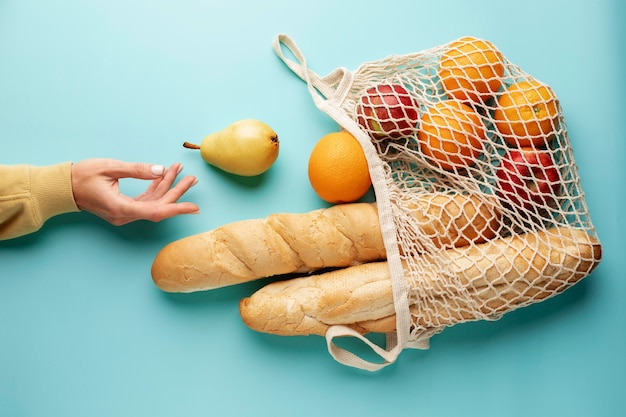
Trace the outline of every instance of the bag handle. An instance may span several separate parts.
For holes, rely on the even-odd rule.
[[[374,343],[353,329],[346,326],[338,325],[334,325],[329,328],[326,333],[326,340],[329,353],[340,363],[361,369],[371,371],[377,371],[393,363],[403,348],[398,344],[396,333],[390,333],[386,334],[386,348],[384,349]],[[334,339],[341,337],[353,337],[359,339],[365,344],[384,361],[379,363],[367,361],[351,352],[338,346],[334,343]]]
[[[354,79],[353,73],[345,68],[341,67],[336,69],[325,77],[321,77],[316,73],[308,68],[306,60],[302,52],[293,40],[287,34],[279,34],[275,39],[273,46],[274,51],[279,58],[297,75],[306,83],[316,105],[321,108],[323,102],[327,100],[337,103],[343,102],[349,91]],[[289,59],[285,54],[284,48],[292,54],[295,60]]]

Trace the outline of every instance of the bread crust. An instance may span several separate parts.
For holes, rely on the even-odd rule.
[[[300,214],[284,213],[271,215],[262,219],[253,219],[234,222],[209,231],[180,239],[165,246],[156,256],[152,266],[152,278],[159,288],[168,292],[190,292],[207,290],[237,284],[271,276],[310,272],[329,267],[344,267],[385,258],[385,250],[378,222],[377,206],[372,203],[357,203],[348,205],[339,205]]]
[[[252,219],[230,223],[209,231],[186,237],[166,245],[155,257],[151,270],[153,280],[160,289],[169,292],[190,292],[207,290],[246,282],[266,277],[298,273],[310,273],[326,268],[342,268],[386,259],[386,251],[380,227],[376,203],[354,203],[337,205],[304,213],[277,213],[261,219]],[[406,215],[410,216],[422,239],[428,240],[436,247],[463,246],[472,241],[483,241],[495,235],[501,216],[495,204],[484,196],[434,193],[422,195],[416,204],[406,206]]]
[[[601,260],[602,252],[600,243],[586,231],[565,227],[547,230],[491,240],[484,243],[442,251],[437,256],[421,255],[423,265],[432,267],[421,271],[419,286],[412,285],[410,308],[414,324],[423,328],[434,328],[452,325],[459,322],[496,317],[509,311],[560,293],[591,273]],[[348,326],[361,333],[376,332],[394,332],[396,325],[391,280],[387,263],[383,261],[357,266],[305,277],[271,283],[241,301],[239,306],[242,319],[247,326],[256,331],[280,335],[324,335],[330,326],[339,324]],[[447,265],[449,277],[437,275],[441,265]]]

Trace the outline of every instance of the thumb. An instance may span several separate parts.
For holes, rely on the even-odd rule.
[[[162,165],[143,163],[137,163],[118,161],[115,165],[110,168],[110,173],[117,178],[124,178],[147,179],[145,180],[160,178],[166,173],[166,167]]]

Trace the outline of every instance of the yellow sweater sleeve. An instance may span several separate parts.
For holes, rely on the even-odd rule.
[[[59,214],[80,211],[74,200],[71,182],[71,161],[48,166],[18,165],[0,165],[0,241],[28,234],[39,230],[48,219]]]

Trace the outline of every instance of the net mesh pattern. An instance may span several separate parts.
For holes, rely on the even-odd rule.
[[[416,317],[415,333],[468,319],[493,319],[508,311],[535,301],[533,296],[523,296],[533,275],[542,275],[531,265],[519,266],[519,285],[506,285],[506,292],[495,283],[465,287],[446,258],[424,263],[418,255],[426,253],[437,259],[441,249],[454,247],[455,241],[437,248],[428,236],[416,232],[424,229],[407,208],[424,193],[475,193],[495,203],[503,218],[492,232],[495,238],[565,226],[592,230],[560,104],[550,87],[538,81],[495,51],[495,47],[473,39],[464,38],[449,44],[408,56],[391,56],[379,62],[365,64],[356,71],[355,81],[342,107],[370,136],[384,165],[398,234],[411,290],[411,305],[422,305],[412,311],[441,311],[445,316]],[[497,91],[522,85],[522,93],[503,104],[508,96],[499,95]],[[537,295],[546,297],[562,287],[553,285],[543,289],[538,281]],[[442,60],[449,62],[447,74],[440,73]],[[453,79],[447,90],[441,76]],[[511,152],[519,158],[507,165]],[[428,218],[428,223],[441,222],[441,218]],[[537,151],[547,162],[537,161]],[[483,86],[472,84],[473,79],[483,82]],[[420,133],[420,123],[429,132]],[[433,308],[424,307],[424,303],[433,303]],[[493,68],[500,65],[501,76]],[[545,187],[539,190],[529,191],[531,187]],[[513,259],[519,257],[511,247]],[[429,154],[424,151],[428,145],[432,150]],[[498,87],[490,91],[489,84]],[[501,276],[508,271],[497,271]]]
[[[391,55],[377,61],[365,63],[353,72],[344,69],[341,76],[319,78],[305,68],[300,74],[324,98],[316,99],[319,107],[335,117],[343,128],[353,133],[367,149],[373,145],[374,152],[366,153],[371,167],[382,167],[371,172],[378,203],[389,209],[394,236],[385,236],[399,251],[390,253],[402,266],[402,276],[394,279],[406,281],[410,321],[408,343],[419,343],[448,326],[470,320],[496,320],[509,311],[549,298],[565,290],[589,274],[598,261],[597,238],[588,212],[560,102],[550,86],[536,79],[511,62],[491,42],[471,37],[464,37],[430,49],[406,55]]]

